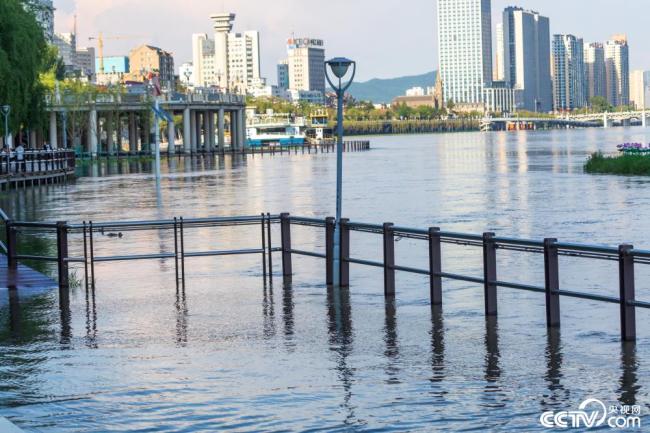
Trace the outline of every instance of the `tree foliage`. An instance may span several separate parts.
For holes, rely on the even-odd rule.
[[[0,5],[0,105],[11,105],[10,128],[14,131],[24,125],[34,128],[42,126],[44,117],[44,87],[40,80],[41,74],[45,69],[48,49],[43,33],[33,14],[25,10],[22,0],[1,0]],[[4,129],[3,122],[0,122],[0,128]]]

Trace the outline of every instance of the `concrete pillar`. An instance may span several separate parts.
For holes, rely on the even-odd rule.
[[[608,113],[604,113],[603,116],[603,128],[609,128],[611,126],[609,122],[608,115]]]
[[[116,153],[119,154],[122,150],[122,146],[123,140],[122,142],[123,128],[123,120],[122,115],[119,111],[117,114],[116,136]]]
[[[209,111],[205,111],[202,113],[203,119],[203,137],[204,151],[209,152],[210,150],[210,133],[211,129],[210,124],[210,115]]]
[[[190,111],[191,135],[191,152],[192,154],[196,153],[197,149],[197,123],[196,112],[192,111]]]
[[[239,121],[240,139],[240,149],[244,150],[247,146],[246,131],[246,115],[245,108],[244,110],[243,108],[239,110],[239,117],[240,123]]]
[[[97,156],[98,146],[98,131],[97,112],[94,106],[90,108],[89,115],[88,129],[87,140],[87,151],[93,157]]]
[[[106,126],[107,140],[106,144],[107,148],[107,152],[110,156],[115,153],[114,144],[114,113],[111,111],[109,111],[106,116]]]
[[[50,144],[53,149],[57,149],[58,148],[58,144],[57,142],[58,138],[57,125],[57,116],[55,111],[52,111],[50,114],[49,140]]]
[[[153,146],[151,146],[150,136],[151,130],[151,126],[150,117],[148,112],[144,113],[141,113],[141,126],[142,130],[141,132],[142,138],[141,147],[140,151],[150,150],[151,152]]]
[[[137,128],[136,115],[134,112],[130,112],[129,115],[129,153],[133,153],[137,152],[138,143],[137,142]]]
[[[215,150],[215,111],[208,111],[208,126],[209,124],[208,133],[208,152],[214,152]]]
[[[189,107],[186,107],[183,112],[183,152],[187,154],[191,153],[191,128],[190,111]]]
[[[225,147],[225,110],[221,107],[218,112],[218,147],[221,152]]]
[[[232,110],[229,110],[230,118],[230,150],[233,151],[237,148],[237,119],[235,114],[236,112]]]
[[[175,135],[176,135],[174,122],[173,121],[168,121],[167,133],[168,145],[168,154],[170,155],[174,155],[176,151],[175,146]],[[173,119],[173,112],[171,112],[172,117]]]

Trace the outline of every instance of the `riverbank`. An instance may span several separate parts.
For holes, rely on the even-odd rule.
[[[453,119],[449,120],[396,120],[374,121],[344,121],[344,134],[348,136],[361,135],[377,135],[435,133],[480,131],[480,121],[477,119]]]
[[[650,156],[642,155],[635,155],[625,154],[617,156],[606,156],[599,152],[592,154],[585,165],[585,172],[593,174],[637,175],[650,176]]]

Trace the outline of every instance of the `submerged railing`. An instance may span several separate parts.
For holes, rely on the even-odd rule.
[[[501,237],[489,232],[481,235],[442,231],[438,228],[419,229],[394,226],[391,222],[380,225],[357,222],[342,219],[340,235],[341,255],[340,270],[341,286],[350,286],[350,264],[381,268],[384,275],[384,293],[387,298],[396,297],[395,271],[428,276],[431,305],[440,306],[443,301],[443,279],[482,284],[484,292],[485,316],[496,316],[498,311],[497,294],[500,287],[545,294],[547,327],[559,327],[561,322],[560,297],[577,298],[620,305],[621,338],[625,341],[636,341],[636,308],[650,308],[650,302],[635,300],[635,264],[650,265],[650,250],[636,250],[632,245],[624,244],[617,248],[585,244],[563,243],[551,237],[542,241]],[[176,284],[185,286],[185,263],[188,258],[244,255],[260,255],[264,278],[273,278],[273,253],[281,253],[283,278],[289,279],[293,276],[292,256],[296,255],[324,259],[326,284],[333,284],[335,218],[320,219],[291,216],[287,213],[273,215],[188,219],[181,218],[147,221],[130,221],[71,224],[66,222],[44,223],[13,221],[0,209],[0,218],[5,225],[6,243],[0,242],[0,248],[8,255],[8,266],[15,269],[19,260],[57,262],[60,296],[66,296],[69,288],[69,263],[83,263],[86,288],[95,285],[94,263],[160,259],[174,259]],[[584,293],[561,288],[559,281],[559,259],[563,256],[619,262],[619,297]],[[107,230],[133,231],[152,230],[173,230],[174,251],[134,255],[95,256],[94,240],[96,235]],[[185,233],[188,228],[259,226],[260,244],[236,250],[214,250],[200,251],[186,250]],[[545,285],[541,286],[499,280],[497,270],[497,250],[539,254],[544,256]],[[442,267],[443,243],[481,248],[483,256],[483,277],[478,277],[444,272]],[[20,254],[17,250],[17,229],[46,231],[57,236],[57,257]],[[395,263],[395,242],[398,237],[424,241],[428,257],[428,268],[422,269]],[[356,258],[350,255],[350,232],[375,234],[382,237],[383,255],[381,261]],[[309,251],[292,248],[291,237],[292,226],[310,227],[325,231],[325,251]],[[68,235],[74,233],[81,234],[83,239],[83,257],[71,257],[68,253]],[[271,226],[280,224],[280,246],[273,247]]]

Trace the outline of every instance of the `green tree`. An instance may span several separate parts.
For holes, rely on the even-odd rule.
[[[608,103],[607,99],[601,96],[595,96],[590,99],[590,104],[593,110],[597,112],[609,112],[613,110],[613,107]]]
[[[0,8],[0,105],[11,105],[10,127],[14,131],[27,124],[31,128],[36,128],[43,125],[44,115],[44,87],[40,80],[41,73],[45,70],[47,55],[47,45],[42,31],[33,14],[25,10],[23,6],[23,0],[1,0]]]

